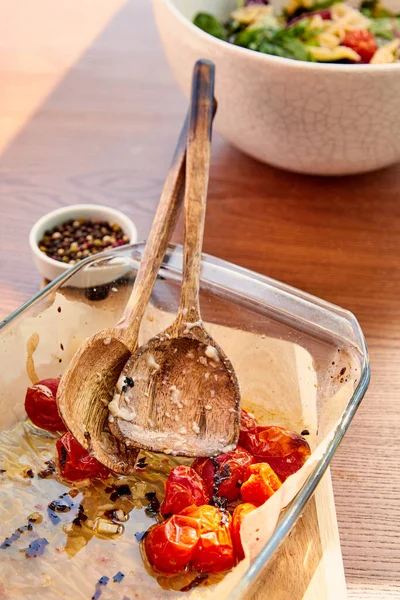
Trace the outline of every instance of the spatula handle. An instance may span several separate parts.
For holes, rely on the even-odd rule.
[[[183,280],[180,302],[180,313],[183,322],[190,315],[191,320],[200,319],[199,290],[201,266],[201,259],[210,163],[212,121],[215,108],[214,103],[214,86],[215,68],[212,62],[205,60],[199,60],[195,66],[193,75],[186,162],[186,184],[184,205],[185,209],[184,261]]]
[[[135,281],[133,289],[118,327],[122,330],[122,339],[132,352],[136,349],[140,324],[151,295],[155,281],[175,226],[179,210],[182,203],[184,194],[186,149],[188,126],[188,116],[185,121],[169,171],[162,191],[159,203]]]

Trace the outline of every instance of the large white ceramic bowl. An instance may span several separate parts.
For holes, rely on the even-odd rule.
[[[246,153],[266,163],[289,170],[312,174],[335,175],[361,173],[388,166],[400,160],[400,63],[385,65],[349,65],[306,63],[263,54],[229,44],[210,36],[193,25],[191,21],[198,11],[206,11],[225,18],[236,5],[236,0],[153,0],[156,20],[168,60],[181,88],[189,95],[192,68],[198,58],[212,59],[216,66],[216,95],[219,104],[215,127],[232,143]]]

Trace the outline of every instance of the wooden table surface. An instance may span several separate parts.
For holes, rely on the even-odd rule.
[[[141,240],[146,237],[187,105],[173,80],[160,47],[148,0],[39,0],[33,4],[27,0],[0,1],[0,277],[0,316],[5,316],[37,291],[42,278],[33,268],[27,240],[30,227],[38,217],[58,206],[84,202],[107,204],[123,210],[135,219]],[[400,598],[400,471],[399,466],[400,382],[400,165],[374,174],[342,178],[313,178],[279,171],[249,159],[216,135],[214,144],[204,251],[260,272],[350,309],[357,315],[368,341],[372,366],[372,383],[363,403],[334,460],[332,473],[349,597],[355,599]],[[181,230],[174,239],[181,241]]]

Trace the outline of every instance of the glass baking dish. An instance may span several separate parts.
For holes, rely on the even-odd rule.
[[[319,457],[297,495],[281,513],[277,527],[229,593],[217,597],[239,600],[261,572],[299,517],[327,468],[367,389],[370,376],[368,355],[364,337],[356,318],[349,312],[277,281],[204,254],[203,260],[200,301],[203,319],[210,332],[231,359],[238,375],[244,407],[252,409],[261,422],[287,426],[298,431],[308,430],[311,448],[315,448],[326,430],[332,430]],[[0,324],[0,349],[1,383],[0,389],[1,431],[9,430],[25,417],[23,402],[26,388],[34,378],[59,377],[83,339],[101,328],[115,324],[120,317],[130,292],[145,245],[136,244],[87,259],[48,285]],[[182,247],[171,245],[164,259],[141,330],[142,342],[172,322],[178,306],[182,264]],[[162,590],[150,577],[136,575],[138,597],[167,598],[182,598],[182,593]],[[212,588],[199,587],[186,594],[189,598],[212,597]],[[10,533],[11,524],[3,525],[0,517],[0,535]],[[45,587],[41,598],[55,597]],[[103,599],[111,592],[104,589]]]

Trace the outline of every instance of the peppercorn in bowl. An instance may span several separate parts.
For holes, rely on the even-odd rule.
[[[123,245],[132,244],[137,241],[137,231],[134,223],[125,215],[119,211],[112,208],[99,205],[73,205],[55,210],[45,215],[35,223],[30,232],[29,241],[35,265],[44,278],[51,281],[80,261],[104,251],[113,249]],[[74,286],[81,287],[100,286],[116,278],[118,273],[123,274],[119,266],[107,265],[107,268],[100,266],[80,274],[74,278]]]
[[[215,128],[239,149],[262,162],[291,171],[323,175],[340,175],[367,172],[394,164],[400,160],[400,115],[397,109],[397,98],[400,92],[399,29],[400,0],[389,0],[384,6],[373,0],[349,3],[331,1],[296,0],[266,4],[264,0],[246,0],[238,10],[238,0],[153,0],[159,33],[170,65],[181,88],[188,96],[190,87],[190,74],[193,63],[200,57],[213,60],[217,68],[216,89],[220,106],[215,121]]]

